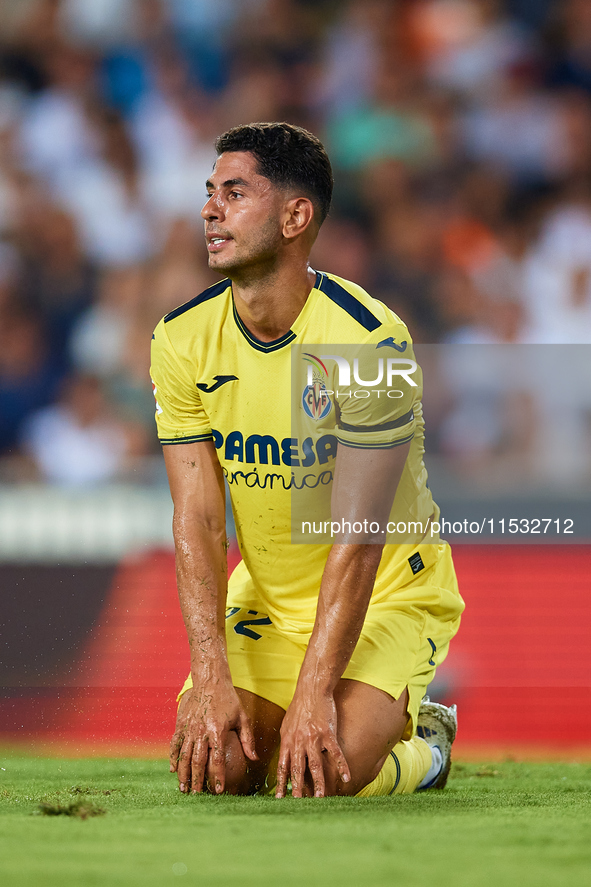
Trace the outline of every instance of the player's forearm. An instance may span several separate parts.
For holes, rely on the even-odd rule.
[[[200,521],[182,511],[175,510],[173,529],[175,542],[177,581],[181,609],[187,632],[191,654],[191,669],[193,677],[202,680],[214,679],[220,673],[225,676],[228,671],[224,628],[227,585],[227,568],[225,524],[220,521]]]
[[[329,555],[322,579],[315,624],[298,680],[298,691],[308,694],[333,692],[352,655],[362,629],[373,588],[382,550],[380,545],[349,545],[334,545]]]

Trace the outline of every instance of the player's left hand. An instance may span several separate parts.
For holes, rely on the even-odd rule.
[[[337,715],[333,694],[324,694],[315,698],[305,697],[297,691],[287,711],[281,727],[281,742],[277,773],[276,798],[286,797],[287,783],[291,779],[293,797],[299,798],[303,795],[306,773],[310,773],[315,797],[324,797],[326,792],[325,764],[328,759],[334,766],[343,782],[351,781],[350,771],[344,754],[338,742],[336,733]]]

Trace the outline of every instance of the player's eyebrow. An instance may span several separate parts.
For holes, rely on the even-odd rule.
[[[241,186],[248,186],[249,183],[245,180],[240,177],[226,180],[222,183],[222,187],[226,187]],[[207,189],[214,189],[215,187],[214,183],[208,179],[205,184]]]

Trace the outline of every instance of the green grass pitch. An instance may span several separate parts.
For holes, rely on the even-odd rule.
[[[373,799],[288,799],[181,796],[164,761],[125,759],[69,759],[5,756],[0,759],[0,883],[9,887],[54,887],[92,885],[159,887],[170,884],[302,887],[306,885],[381,885],[463,887],[512,885],[546,887],[588,883],[591,866],[591,763],[538,763],[454,764],[446,791]],[[73,805],[79,815],[43,815]]]

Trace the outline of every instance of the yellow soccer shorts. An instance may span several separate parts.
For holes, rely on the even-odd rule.
[[[361,634],[343,678],[357,680],[383,690],[396,699],[408,688],[408,724],[402,739],[408,739],[415,733],[419,706],[428,685],[432,681],[437,667],[446,657],[451,639],[457,631],[464,605],[459,593],[449,545],[441,543],[437,562],[422,576],[420,572],[400,593],[396,593],[387,601],[370,603]],[[226,614],[226,629],[229,663],[234,686],[244,689],[287,709],[293,695],[306,650],[308,636],[288,636],[278,630],[267,615],[258,611],[229,607]],[[189,675],[178,698],[193,685]]]

